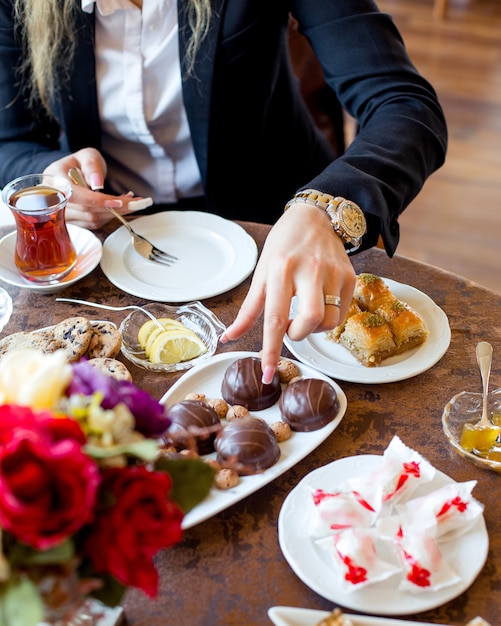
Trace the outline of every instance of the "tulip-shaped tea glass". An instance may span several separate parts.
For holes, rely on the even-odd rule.
[[[15,264],[21,275],[31,281],[41,284],[56,283],[69,273],[76,263],[77,255],[70,238],[65,219],[65,209],[72,192],[71,183],[62,177],[40,174],[31,174],[15,179],[5,186],[2,192],[2,201],[12,212],[16,222],[17,232],[14,259]]]

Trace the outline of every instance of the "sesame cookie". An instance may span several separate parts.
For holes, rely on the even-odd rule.
[[[98,358],[114,358],[120,351],[122,341],[120,333],[113,322],[104,321],[92,322],[92,336],[89,347],[87,351],[87,355],[89,359]]]
[[[18,332],[6,336],[0,340],[0,357],[1,357],[8,352],[17,349],[21,349],[27,347],[29,342],[29,337],[30,333],[26,332]]]
[[[61,342],[63,348],[66,352],[68,362],[75,362],[85,355],[89,347],[93,333],[92,327],[90,322],[86,317],[70,317],[60,322],[53,327],[52,333],[55,339]]]
[[[53,352],[63,347],[60,341],[55,338],[51,332],[45,331],[23,332],[14,333],[7,336],[0,340],[0,358],[8,352],[25,349],[36,349],[46,353]]]
[[[89,359],[88,363],[107,375],[115,378],[118,380],[125,380],[132,381],[132,376],[126,366],[122,362],[112,358],[102,357]]]

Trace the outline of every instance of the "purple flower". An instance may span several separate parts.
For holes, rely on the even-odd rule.
[[[83,360],[73,365],[73,377],[66,390],[66,394],[69,398],[72,394],[81,394],[85,396],[91,396],[96,392],[102,393],[101,405],[103,409],[111,409],[120,403],[125,404],[135,418],[137,431],[147,437],[163,434],[170,425],[171,421],[165,414],[165,407],[153,398],[145,391],[138,388],[131,382],[116,379],[106,375],[95,368],[87,362]]]

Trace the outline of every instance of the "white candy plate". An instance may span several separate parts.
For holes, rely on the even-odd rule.
[[[340,459],[315,470],[303,478],[285,499],[279,517],[278,526],[280,547],[291,568],[304,583],[320,595],[338,605],[354,610],[372,614],[389,615],[404,615],[415,614],[438,607],[460,595],[471,585],[480,572],[487,557],[489,541],[483,516],[479,517],[477,522],[469,531],[457,538],[440,544],[443,557],[461,578],[460,583],[434,591],[415,593],[403,592],[398,589],[399,576],[393,576],[387,580],[346,593],[337,578],[329,554],[316,545],[306,532],[309,514],[308,499],[311,495],[306,486],[330,490],[348,479],[366,474],[374,470],[383,457],[374,455],[361,455]],[[430,492],[454,480],[437,470],[433,480],[420,486],[413,494],[413,498]]]

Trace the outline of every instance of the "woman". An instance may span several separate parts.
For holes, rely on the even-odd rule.
[[[350,302],[356,276],[344,246],[354,247],[349,233],[339,222],[340,197],[350,200],[349,213],[368,225],[358,249],[372,247],[381,235],[388,254],[392,255],[398,242],[398,217],[445,157],[446,125],[433,88],[414,69],[392,20],[368,0],[179,0],[21,0],[0,0],[0,186],[16,176],[35,171],[66,175],[70,167],[80,167],[94,191],[75,188],[67,219],[94,229],[108,221],[107,204],[127,214],[151,195],[157,208],[201,207],[224,217],[273,223],[247,296],[234,323],[226,331],[224,340],[237,338],[247,331],[264,311],[263,380],[271,380],[286,331],[293,341],[333,327],[343,318]],[[312,44],[329,84],[346,110],[357,120],[360,131],[346,152],[337,159],[323,137],[317,132],[303,103],[288,59],[287,36],[290,14]],[[287,317],[292,296],[299,296],[299,313],[292,322]]]

